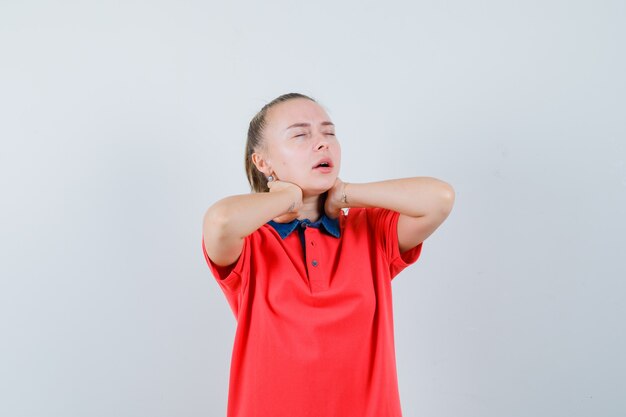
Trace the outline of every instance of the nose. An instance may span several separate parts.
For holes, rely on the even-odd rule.
[[[319,150],[328,149],[329,147],[329,145],[325,135],[322,134],[317,142],[316,147],[315,149],[319,151]]]

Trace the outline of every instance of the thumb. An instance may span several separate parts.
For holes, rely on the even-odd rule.
[[[334,219],[338,217],[339,213],[339,208],[334,205],[332,199],[328,198],[327,198],[324,204],[324,210],[327,216]]]

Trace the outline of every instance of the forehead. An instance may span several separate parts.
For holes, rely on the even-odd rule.
[[[268,112],[267,117],[268,125],[275,129],[283,130],[295,123],[303,123],[318,124],[325,121],[331,121],[325,110],[318,104],[310,100],[298,98],[286,101],[273,106]]]

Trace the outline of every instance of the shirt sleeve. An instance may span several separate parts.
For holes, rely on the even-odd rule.
[[[250,256],[250,248],[252,235],[248,235],[244,240],[242,251],[239,257],[233,264],[226,266],[220,266],[214,263],[208,256],[204,242],[204,236],[202,236],[202,247],[206,262],[218,284],[224,293],[231,308],[236,318],[238,313],[240,305],[242,288],[246,283],[249,272]]]
[[[423,242],[412,248],[402,253],[400,251],[398,237],[398,221],[400,213],[392,210],[380,208],[367,209],[369,212],[370,224],[373,225],[375,234],[389,264],[391,279],[392,279],[408,266],[416,262],[421,253]]]

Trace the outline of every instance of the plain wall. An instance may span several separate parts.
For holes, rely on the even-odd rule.
[[[242,163],[247,123],[262,105],[281,94],[294,91],[311,95],[324,105],[336,125],[343,153],[341,178],[351,183],[412,176],[434,176],[452,184],[456,191],[456,204],[449,218],[424,244],[421,258],[393,281],[399,390],[405,416],[480,417],[616,417],[626,415],[625,305],[626,191],[626,9],[624,1],[553,1],[344,2],[58,1],[0,1],[0,253],[0,416],[122,417],[225,416],[231,350],[236,322],[200,251],[202,216],[210,204],[228,195],[249,192]]]

